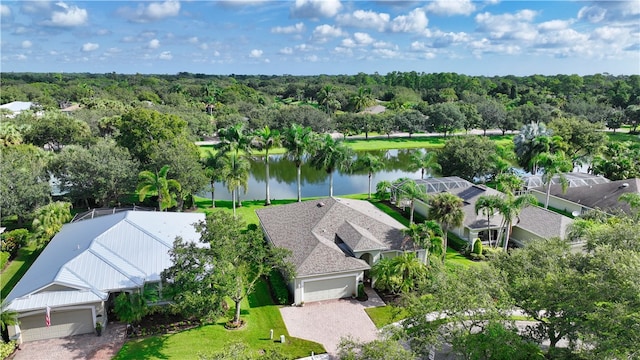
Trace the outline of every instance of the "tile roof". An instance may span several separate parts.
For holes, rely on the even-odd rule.
[[[47,287],[58,284],[76,291],[62,291],[69,302],[77,301],[78,292],[85,292],[84,300],[92,292],[97,299],[103,297],[113,290],[136,288],[147,282],[160,281],[160,273],[172,264],[168,253],[178,235],[187,240],[196,240],[200,238],[193,225],[204,219],[204,214],[136,211],[127,211],[63,225],[62,229],[51,241],[19,282],[7,296],[7,301],[12,302],[9,308],[22,309],[44,307],[57,296],[60,291],[46,291]]]
[[[367,201],[337,198],[324,198],[285,205],[268,207],[256,211],[264,230],[275,246],[286,248],[292,251],[292,261],[296,268],[297,276],[305,276],[357,270],[364,270],[369,268],[366,262],[348,255],[336,244],[336,235],[353,251],[401,249],[404,238],[402,231],[405,227]]]
[[[629,213],[631,210],[628,204],[618,200],[621,195],[627,193],[640,193],[640,178],[613,181],[606,183],[592,185],[574,188],[569,188],[564,193],[560,185],[551,185],[551,195],[560,198],[579,204],[589,208],[598,209],[608,212],[620,210]],[[543,187],[535,189],[546,194],[546,188]]]

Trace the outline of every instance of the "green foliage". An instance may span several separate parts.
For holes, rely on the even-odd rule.
[[[56,201],[38,208],[35,212],[32,227],[34,234],[34,239],[41,245],[46,243],[52,239],[60,230],[64,224],[70,221],[73,217],[71,211],[72,203]]]
[[[63,145],[78,144],[86,144],[90,142],[91,138],[91,133],[88,125],[84,122],[75,119],[65,114],[58,112],[46,113],[44,117],[38,119],[25,134],[26,141],[35,145],[42,146],[48,145],[52,150],[59,151]]]
[[[448,245],[447,244],[448,231],[453,228],[460,227],[463,223],[465,215],[463,209],[463,200],[455,195],[447,192],[443,192],[434,195],[430,197],[428,202],[429,206],[429,211],[426,217],[430,220],[434,220],[438,222],[442,228],[443,234],[443,243],[442,248],[446,249]],[[443,253],[442,259],[444,263],[445,257]]]
[[[270,272],[268,277],[272,292],[273,297],[277,302],[278,305],[285,305],[290,303],[290,296],[288,288],[286,283],[282,275],[279,270],[274,269]]]
[[[177,204],[174,193],[171,191],[180,191],[181,187],[180,183],[173,179],[168,179],[167,176],[169,169],[169,165],[164,165],[158,172],[144,171],[140,172],[139,177],[139,182],[136,190],[137,190],[139,197],[139,201],[143,201],[148,194],[154,195],[158,197],[158,207],[159,211],[165,210]]]
[[[452,346],[454,351],[460,355],[465,359],[474,360],[536,360],[544,360],[545,358],[538,344],[526,340],[519,335],[517,327],[508,327],[500,322],[490,322],[481,332],[466,334],[454,339]]]
[[[473,243],[472,252],[473,253],[478,255],[482,255],[483,253],[483,247],[482,242],[480,239],[476,238]]]
[[[394,339],[375,340],[371,342],[360,342],[351,338],[343,338],[338,345],[338,357],[342,360],[409,360],[416,359],[416,355],[412,352],[404,348],[401,343]]]
[[[150,287],[145,286],[141,289],[136,289],[130,293],[120,293],[115,299],[114,310],[120,321],[126,322],[132,324],[138,324],[144,316],[150,313],[151,309],[148,303],[157,301],[157,291]]]
[[[5,359],[9,357],[9,355],[13,354],[17,347],[17,343],[15,341],[11,341],[7,343],[3,342],[0,343],[0,359]]]
[[[443,149],[438,156],[438,161],[442,168],[442,176],[458,176],[473,182],[475,178],[484,178],[492,172],[493,168],[491,159],[496,153],[496,144],[486,137],[476,136],[455,137],[447,141]]]
[[[16,229],[11,231],[5,232],[1,234],[2,243],[1,246],[1,251],[10,253],[11,257],[16,257],[18,249],[22,247],[27,245],[30,240],[31,235],[27,229]],[[4,268],[1,265],[0,268]]]
[[[314,146],[310,160],[310,164],[317,169],[325,170],[329,174],[330,182],[329,196],[333,196],[333,174],[335,170],[346,170],[350,168],[352,162],[353,152],[343,141],[334,139],[331,135],[327,134],[324,139],[320,141]]]

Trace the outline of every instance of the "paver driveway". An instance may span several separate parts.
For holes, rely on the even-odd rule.
[[[88,334],[52,339],[33,341],[22,344],[21,349],[16,351],[10,359],[15,360],[72,360],[81,359],[104,360],[112,359],[122,346],[125,340],[125,324],[114,323],[108,325],[104,330],[102,336],[99,337],[94,334]]]
[[[369,300],[365,302],[360,302],[356,300],[346,299],[315,302],[306,304],[302,307],[282,307],[280,311],[290,336],[318,342],[323,345],[329,354],[336,354],[339,342],[344,337],[350,336],[355,339],[367,342],[378,338],[378,330],[364,310],[365,308],[385,305],[375,292],[368,289]]]

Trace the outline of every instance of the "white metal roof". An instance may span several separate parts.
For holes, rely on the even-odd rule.
[[[33,104],[32,102],[15,101],[6,104],[0,105],[0,108],[10,109],[9,110],[15,113],[18,113],[25,110],[29,110]]]
[[[87,291],[94,294],[92,299],[97,300],[110,291],[140,287],[144,282],[160,281],[160,273],[172,264],[168,253],[172,247],[174,240],[179,236],[186,240],[194,241],[200,238],[193,225],[205,218],[204,214],[136,211],[127,211],[68,224],[55,236],[8,296],[9,308],[16,310],[38,309],[53,305],[48,302],[71,304],[91,298]],[[67,286],[71,291],[47,291],[47,287],[55,284]],[[84,297],[78,295],[79,291],[85,293]]]

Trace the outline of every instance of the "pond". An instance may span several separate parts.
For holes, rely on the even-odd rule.
[[[283,155],[271,155],[270,160],[270,193],[272,199],[288,199],[297,198],[296,166]],[[420,178],[420,171],[413,172],[409,170],[411,163],[410,157],[413,152],[422,150],[408,149],[393,150],[372,152],[381,157],[385,165],[384,170],[377,173],[372,177],[372,192],[375,192],[375,187],[378,182],[384,180],[393,181],[401,177]],[[329,196],[329,175],[323,170],[317,170],[305,162],[301,169],[301,177],[302,197]],[[240,189],[240,200],[259,200],[265,198],[266,174],[264,157],[254,156],[250,160],[251,168],[247,191],[246,195]],[[368,176],[367,172],[347,173],[335,171],[334,176],[334,196],[359,193],[368,193]],[[215,200],[231,200],[230,193],[223,183],[215,183]],[[210,198],[210,192],[202,192],[200,196]],[[358,152],[357,156],[362,156],[366,152]]]

